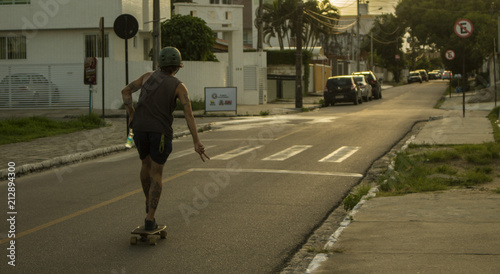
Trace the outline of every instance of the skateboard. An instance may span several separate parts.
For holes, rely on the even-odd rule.
[[[144,224],[143,226],[139,226],[134,229],[131,233],[133,235],[139,235],[140,237],[136,236],[132,236],[130,240],[130,245],[135,245],[139,242],[137,241],[145,242],[149,242],[150,245],[156,245],[157,243],[158,237],[153,237],[159,235],[161,239],[165,239],[167,235],[166,229],[166,225],[158,225],[158,228],[154,230],[145,230],[144,228]]]

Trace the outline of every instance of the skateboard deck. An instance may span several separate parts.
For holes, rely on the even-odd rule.
[[[156,236],[160,236],[160,239],[165,239],[167,235],[166,229],[166,225],[158,225],[158,228],[154,230],[145,230],[144,228],[144,224],[143,226],[139,226],[134,229],[131,233],[133,235],[140,235],[138,236],[132,236],[130,240],[131,245],[136,245],[139,241],[142,242],[149,242],[150,245],[156,245],[157,243],[158,237],[154,237]]]

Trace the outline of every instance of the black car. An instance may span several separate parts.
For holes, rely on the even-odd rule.
[[[351,75],[344,75],[342,76],[336,76],[328,78],[325,88],[324,93],[324,102],[325,106],[332,105],[332,106],[340,102],[351,102],[357,105],[363,103],[361,90],[355,81],[354,77]]]
[[[417,82],[423,83],[422,82],[422,78],[420,73],[416,71],[411,71],[408,77],[408,83]]]
[[[382,80],[381,79],[377,79],[375,75],[372,71],[364,71],[360,72],[354,72],[351,74],[356,75],[364,75],[368,76],[366,77],[368,82],[372,87],[372,92],[375,99],[381,99],[382,97],[382,91],[381,84]]]

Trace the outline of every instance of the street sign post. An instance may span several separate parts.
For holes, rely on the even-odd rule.
[[[125,85],[129,85],[128,64],[128,39],[133,38],[137,34],[139,25],[137,19],[133,16],[129,14],[122,14],[115,19],[114,24],[114,31],[117,35],[119,37],[125,40],[125,61],[126,81]],[[129,123],[128,125],[129,118],[128,111],[127,114],[126,120],[127,126],[127,137],[129,133]]]
[[[454,31],[457,36],[461,38],[467,38],[471,36],[473,31],[473,25],[471,21],[467,19],[460,19],[455,23],[454,27]],[[466,72],[465,67],[465,42],[464,40],[463,47],[463,51],[462,55],[463,64],[462,83],[463,105],[463,117],[465,117],[465,90],[467,78],[465,72]]]
[[[448,50],[447,52],[446,50],[445,57],[448,60],[453,60],[455,57],[455,52],[452,50]]]
[[[473,26],[470,20],[466,19],[460,19],[455,23],[454,30],[457,36],[458,36],[461,38],[466,38],[470,36],[472,34],[473,30]]]

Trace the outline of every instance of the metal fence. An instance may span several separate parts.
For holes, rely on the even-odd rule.
[[[51,65],[9,65],[0,67],[0,109],[51,109],[74,108],[83,108],[89,106],[89,87],[83,84],[83,71],[82,64],[55,64]]]

